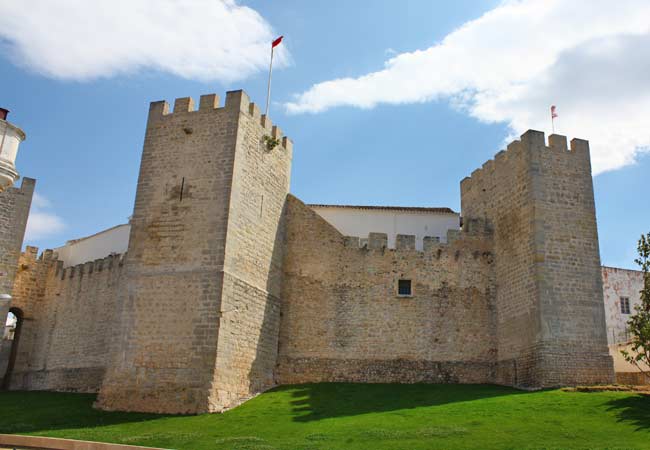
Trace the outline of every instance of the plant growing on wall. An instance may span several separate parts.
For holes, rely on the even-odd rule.
[[[272,151],[274,148],[280,144],[280,140],[271,136],[267,135],[264,135],[262,139],[268,151]]]
[[[635,365],[642,373],[650,375],[650,329],[650,232],[645,235],[642,235],[637,245],[638,257],[635,261],[641,268],[643,275],[643,287],[640,293],[641,303],[635,307],[635,313],[631,317],[628,323],[629,330],[632,337],[629,349],[620,351],[627,362]]]

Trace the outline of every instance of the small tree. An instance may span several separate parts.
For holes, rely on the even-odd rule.
[[[628,322],[630,333],[632,337],[630,350],[621,350],[626,361],[633,364],[642,372],[648,375],[650,364],[650,232],[640,238],[637,248],[639,257],[634,261],[640,266],[643,273],[643,287],[640,293],[641,304],[635,306],[635,312]]]

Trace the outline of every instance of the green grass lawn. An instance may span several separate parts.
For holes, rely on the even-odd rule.
[[[650,448],[650,398],[627,392],[578,393],[555,390],[535,392],[523,392],[504,387],[483,385],[442,385],[342,384],[283,385],[223,414],[188,416],[164,416],[148,414],[103,412],[92,409],[94,395],[39,392],[0,392],[0,433],[32,434],[179,449],[269,450],[395,449],[551,449],[560,448],[597,449]]]

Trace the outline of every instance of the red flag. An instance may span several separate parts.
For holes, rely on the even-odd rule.
[[[556,107],[557,106],[553,105],[551,107],[551,117],[554,118],[558,117],[558,114],[556,112]]]
[[[274,48],[282,42],[283,36],[281,36],[277,38],[272,42],[272,48]]]

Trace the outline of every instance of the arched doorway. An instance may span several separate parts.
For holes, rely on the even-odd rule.
[[[3,331],[1,351],[6,359],[6,367],[2,381],[1,389],[9,389],[10,379],[14,368],[23,320],[23,312],[18,308],[10,308],[8,316]]]

